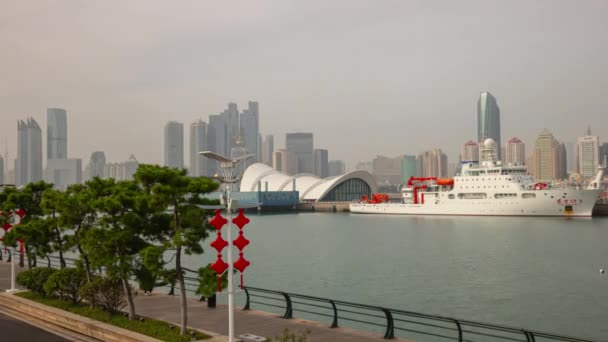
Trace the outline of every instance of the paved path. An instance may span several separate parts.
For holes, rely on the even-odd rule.
[[[346,328],[340,328],[330,329],[327,323],[320,323],[299,319],[282,319],[275,314],[253,310],[243,311],[239,308],[235,309],[236,336],[247,333],[267,337],[273,337],[281,333],[287,327],[291,332],[311,330],[308,342],[325,341],[383,342],[382,335]],[[227,309],[226,305],[219,305],[214,309],[207,308],[207,303],[201,302],[194,298],[190,298],[188,302],[189,326],[225,336],[228,332]],[[178,324],[180,320],[179,297],[159,293],[155,293],[150,296],[144,296],[140,295],[135,297],[136,312],[141,315]],[[0,292],[10,287],[10,264],[0,260]],[[25,269],[17,267],[18,271]]]
[[[6,341],[51,342],[67,342],[68,340],[50,333],[46,331],[33,326],[0,313],[0,324],[1,340]]]

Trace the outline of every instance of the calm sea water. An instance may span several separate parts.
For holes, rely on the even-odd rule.
[[[581,219],[545,218],[376,216],[324,213],[303,213],[299,214],[250,214],[251,223],[244,230],[251,242],[244,254],[252,263],[245,276],[246,285],[428,313],[603,340],[608,337],[608,274],[601,276],[599,269],[608,269],[608,218]],[[208,246],[203,256],[188,256],[186,262],[192,269],[214,260],[213,250]]]

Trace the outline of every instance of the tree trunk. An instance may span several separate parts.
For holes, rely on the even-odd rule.
[[[53,211],[52,217],[53,216],[55,232],[58,245],[60,262],[60,268],[65,268],[66,264],[65,260],[63,256],[63,242],[61,236],[61,234],[57,226],[57,224],[55,220],[55,212]]]
[[[87,282],[91,282],[92,281],[92,277],[89,260],[86,254],[83,250],[80,244],[80,238],[79,234],[82,226],[81,227],[80,223],[75,231],[76,241],[77,239],[76,245],[79,252],[79,255],[82,257],[84,265],[87,278]]]
[[[129,309],[128,316],[129,320],[135,320],[135,307],[132,295],[129,284],[127,279],[123,278],[122,277],[123,289],[124,289],[128,304],[128,311]]]
[[[51,261],[50,256],[47,255],[47,267],[50,268],[51,268]]]
[[[176,277],[179,284],[180,290],[181,314],[181,329],[180,331],[181,335],[185,335],[187,332],[187,301],[185,284],[184,279],[183,271],[181,267],[181,247],[177,247],[176,254]]]

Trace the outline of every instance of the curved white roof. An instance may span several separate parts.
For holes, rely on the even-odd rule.
[[[323,179],[311,174],[298,174],[294,176],[289,176],[278,171],[265,164],[257,163],[248,167],[245,171],[241,181],[240,191],[245,192],[258,190],[259,183],[263,192],[266,188],[266,183],[268,183],[268,191],[291,191],[294,178],[296,190],[299,192],[300,200],[313,201],[317,201],[323,197],[336,186],[346,180],[356,178],[360,179],[368,184],[373,192],[377,192],[377,186],[373,177],[369,172],[362,170],[353,171],[340,176],[336,176]]]

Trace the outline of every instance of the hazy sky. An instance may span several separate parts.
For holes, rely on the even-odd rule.
[[[330,149],[330,159],[344,159],[350,164],[376,156],[419,152],[434,147],[443,148],[453,162],[463,142],[476,137],[476,102],[480,91],[489,91],[496,96],[501,109],[503,141],[515,135],[525,140],[529,152],[538,133],[548,127],[559,140],[573,141],[590,125],[603,142],[608,139],[608,1],[511,1],[410,1],[354,0],[292,1],[154,1],[146,0],[86,1],[0,0],[0,153],[4,155],[4,144],[7,139],[11,159],[15,157],[17,120],[32,116],[46,129],[46,107],[60,107],[68,110],[69,156],[82,158],[85,166],[93,150],[104,150],[109,161],[124,161],[133,153],[141,162],[162,162],[162,134],[165,121],[175,120],[187,123],[223,111],[227,102],[236,102],[243,109],[249,99],[260,102],[260,129],[263,134],[275,134],[275,147],[283,147],[285,132],[308,131],[315,133],[315,147]]]

